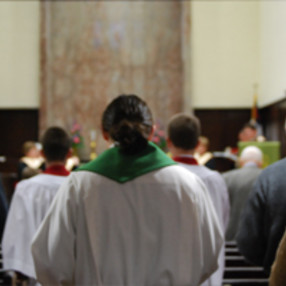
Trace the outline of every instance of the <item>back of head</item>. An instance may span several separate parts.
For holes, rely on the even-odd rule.
[[[151,111],[145,102],[136,95],[120,95],[111,102],[104,111],[102,118],[102,127],[105,132],[107,132],[114,142],[119,146],[121,151],[126,154],[134,154],[139,152],[147,146],[148,140],[153,128],[153,121]]]
[[[198,142],[198,139],[200,135],[200,123],[198,118],[194,116],[182,113],[173,116],[170,120],[168,124],[168,136],[171,141],[175,147],[180,148],[186,150],[191,150],[195,148]]]
[[[63,162],[66,158],[69,151],[71,147],[71,140],[69,136],[66,132],[66,131],[59,127],[51,127],[46,130],[41,140],[44,154],[48,162],[56,161],[60,161]]]
[[[248,162],[251,162],[257,164],[257,166],[261,166],[263,162],[263,154],[261,150],[258,147],[254,146],[249,146],[245,148],[244,148],[240,156],[240,161],[241,165],[243,165]]]
[[[37,148],[36,143],[33,141],[28,141],[24,142],[24,143],[22,147],[22,151],[25,156],[27,156],[29,153],[33,148]]]

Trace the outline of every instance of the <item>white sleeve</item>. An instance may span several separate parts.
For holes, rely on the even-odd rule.
[[[37,227],[37,220],[36,213],[34,216],[34,208],[35,202],[31,201],[31,197],[26,197],[27,193],[26,190],[29,191],[29,184],[19,183],[16,188],[13,197],[8,214],[5,226],[2,242],[3,259],[4,269],[19,271],[28,276],[35,278],[34,267],[30,249],[32,238],[36,231]]]
[[[75,260],[75,222],[77,205],[76,207],[74,188],[70,177],[61,187],[56,196],[47,215],[41,225],[32,242],[32,253],[35,266],[36,274],[38,281],[44,285],[69,285],[73,284]]]
[[[220,251],[223,245],[224,241],[223,231],[221,226],[216,212],[213,203],[207,190],[204,184],[202,183],[200,184],[202,185],[201,189],[204,190],[197,193],[198,197],[198,209],[199,221],[198,228],[199,239],[201,242],[201,254],[202,268],[201,279],[200,283],[207,279],[218,267],[218,260]]]

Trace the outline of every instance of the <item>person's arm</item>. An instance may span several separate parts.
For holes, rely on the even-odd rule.
[[[286,265],[286,232],[285,232],[277,250],[276,257],[271,269],[271,274],[269,280],[269,286],[278,286],[285,285],[286,283],[286,273],[285,269]]]
[[[225,233],[229,222],[230,216],[230,202],[229,195],[226,183],[225,182],[223,179],[224,178],[220,178],[222,179],[222,188],[223,200],[223,204],[224,208],[223,209],[224,227],[224,233]]]
[[[252,263],[256,265],[263,266],[267,242],[264,236],[264,224],[265,205],[267,200],[263,186],[263,177],[259,177],[254,186],[246,204],[245,208],[242,212],[239,225],[238,231],[236,237],[237,244],[240,251],[244,257]]]
[[[72,178],[69,178],[61,187],[56,196],[47,215],[41,225],[32,242],[32,253],[37,277],[38,281],[44,285],[73,285],[75,262],[75,236],[76,228],[75,224],[77,208],[74,189],[73,187]]]
[[[18,271],[30,277],[35,277],[32,258],[30,251],[30,244],[33,236],[36,230],[35,220],[33,216],[34,212],[33,202],[26,196],[27,194],[26,190],[29,186],[25,183],[19,183],[16,188],[9,210],[5,226],[2,242],[3,259],[4,269]]]
[[[205,186],[202,183],[202,190],[198,194],[198,207],[197,212],[199,220],[198,224],[198,228],[195,232],[199,234],[199,238],[201,242],[201,248],[202,252],[201,255],[203,267],[203,271],[201,274],[201,279],[200,283],[206,280],[211,274],[217,270],[218,266],[218,259],[220,251],[223,245],[224,239],[222,227],[220,225],[219,220],[209,194]]]

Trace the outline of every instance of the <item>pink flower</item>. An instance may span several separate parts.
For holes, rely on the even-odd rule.
[[[80,138],[78,137],[74,137],[73,140],[73,142],[77,144],[78,143],[80,143]]]
[[[152,140],[153,142],[158,143],[160,142],[160,138],[156,136],[154,136]]]

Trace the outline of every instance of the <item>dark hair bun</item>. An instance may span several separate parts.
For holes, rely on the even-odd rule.
[[[122,151],[123,152],[127,154],[134,154],[138,152],[146,147],[148,141],[147,140],[142,134],[142,129],[141,131],[140,125],[133,122],[129,122],[125,120],[123,120],[116,126],[110,130],[110,135],[114,138],[116,142],[118,142]]]
[[[119,146],[121,151],[127,154],[134,154],[140,151],[146,147],[148,140],[148,138],[152,130],[153,121],[151,111],[145,102],[136,95],[121,95],[114,99],[107,107],[103,114],[102,121],[102,126],[104,131],[109,133],[111,137]]]

